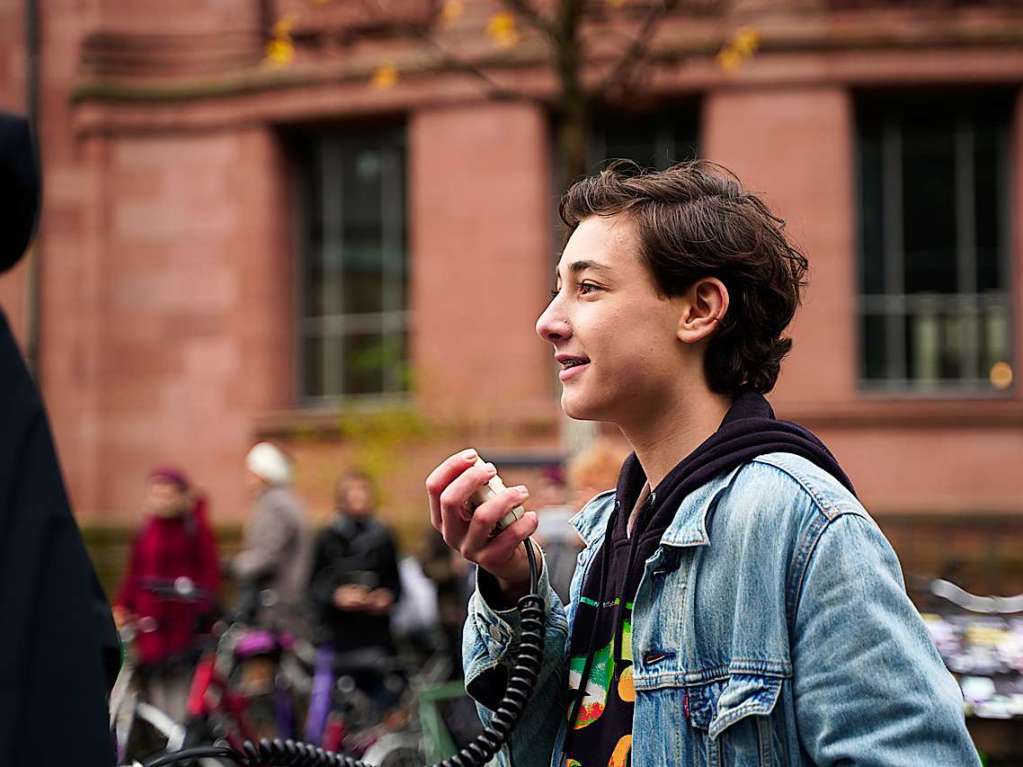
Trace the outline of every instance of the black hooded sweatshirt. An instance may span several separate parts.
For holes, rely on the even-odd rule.
[[[776,452],[794,453],[813,462],[854,492],[852,484],[832,454],[813,433],[794,423],[777,420],[767,400],[757,392],[744,392],[737,396],[717,431],[687,456],[650,493],[645,474],[634,452],[626,459],[618,480],[615,507],[609,519],[607,535],[585,580],[571,640],[569,685],[573,688],[569,730],[565,748],[566,764],[623,766],[628,763],[631,741],[634,692],[631,682],[631,614],[633,601],[647,560],[652,556],[686,496],[709,481],[761,455]],[[629,517],[637,509],[631,537],[628,530]]]

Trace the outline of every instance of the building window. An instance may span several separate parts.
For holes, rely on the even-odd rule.
[[[675,163],[696,158],[698,154],[699,109],[697,101],[680,103],[671,108],[649,113],[637,113],[618,111],[597,112],[592,121],[589,146],[589,165],[592,172],[597,172],[609,159],[630,159],[642,166],[663,169]]]
[[[305,135],[300,143],[300,230],[302,234],[300,342],[300,388],[306,400],[331,399],[400,394],[408,390],[408,285],[404,131],[392,129],[361,133]]]
[[[996,93],[978,99],[957,92],[906,97],[861,99],[858,108],[860,381],[863,388],[913,393],[992,392],[1010,387],[1013,373],[1009,259],[1009,127],[1012,102]]]

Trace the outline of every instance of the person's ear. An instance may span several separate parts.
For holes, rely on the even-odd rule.
[[[699,279],[686,291],[676,336],[685,343],[696,343],[710,336],[716,329],[728,310],[729,302],[728,290],[722,281],[712,276]]]

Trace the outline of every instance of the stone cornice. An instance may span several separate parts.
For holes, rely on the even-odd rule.
[[[666,23],[652,44],[643,90],[653,98],[725,88],[784,86],[839,87],[953,83],[1014,83],[1023,78],[1023,8],[972,9],[947,13],[894,10],[823,12],[818,9],[799,14],[774,7],[740,14],[726,21],[705,17],[672,20]],[[82,134],[194,126],[200,128],[243,122],[277,122],[402,112],[422,106],[459,103],[489,97],[489,87],[466,69],[455,70],[436,51],[422,43],[393,41],[382,48],[371,42],[319,55],[299,55],[291,66],[275,70],[256,62],[219,72],[201,68],[210,60],[241,62],[246,55],[240,37],[209,58],[192,54],[193,69],[184,75],[133,77],[83,74],[71,92],[76,132]],[[445,39],[445,45],[506,89],[522,92],[525,98],[553,102],[558,91],[542,40],[530,36],[507,52],[462,33]],[[738,72],[723,72],[713,59],[732,29],[742,24],[754,25],[760,32],[761,48]],[[614,36],[596,24],[589,29],[594,38],[588,78],[595,83],[615,57]],[[391,62],[401,73],[396,87],[371,89],[369,81],[382,61]]]

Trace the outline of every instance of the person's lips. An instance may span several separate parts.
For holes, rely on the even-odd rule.
[[[581,375],[582,371],[588,366],[590,362],[589,358],[581,355],[563,354],[556,354],[555,358],[562,368],[559,374],[559,380],[564,381],[571,380]]]

